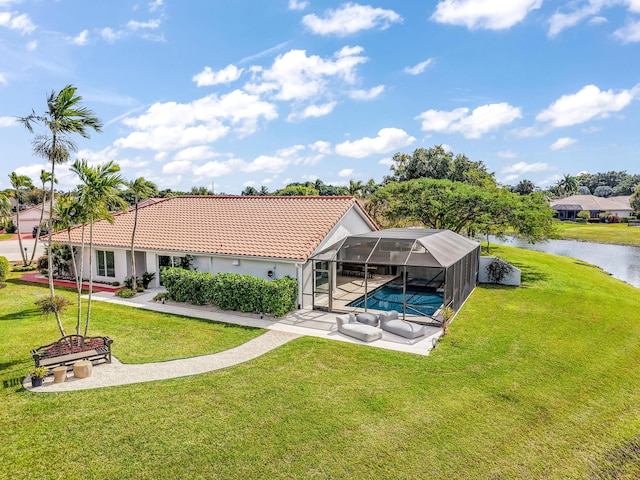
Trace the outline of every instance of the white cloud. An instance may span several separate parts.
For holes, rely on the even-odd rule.
[[[157,29],[161,23],[160,19],[153,19],[147,22],[140,22],[132,20],[127,23],[127,26],[130,30],[135,31],[141,29]]]
[[[509,124],[522,116],[520,109],[503,102],[503,103],[483,105],[474,109],[470,114],[468,108],[459,108],[452,111],[445,111],[429,110],[422,113],[415,118],[422,121],[422,131],[434,131],[442,133],[461,133],[467,138],[480,138],[483,134]]]
[[[80,46],[84,46],[88,43],[89,31],[85,29],[81,32],[75,37],[69,37],[68,39],[70,43]]]
[[[564,95],[543,111],[536,116],[536,120],[542,122],[548,122],[555,127],[563,127],[583,123],[595,118],[607,118],[611,112],[617,112],[625,108],[640,92],[640,84],[628,90],[623,90],[616,94],[613,90],[601,91],[596,85],[587,85],[575,94]]]
[[[114,43],[117,40],[122,36],[122,32],[117,32],[110,28],[110,27],[106,27],[102,29],[100,33],[103,39],[110,43]]]
[[[359,55],[363,51],[362,47],[344,47],[333,55],[334,58],[324,59],[316,55],[308,56],[304,50],[291,50],[277,57],[270,69],[253,69],[254,77],[253,81],[244,86],[250,93],[261,94],[272,92],[275,99],[285,101],[299,101],[328,95],[336,86],[335,82],[339,80],[352,85],[356,80],[356,66],[367,61],[366,57]]]
[[[441,23],[465,26],[470,29],[481,29],[496,30],[507,29],[520,22],[533,10],[540,8],[543,0],[442,0],[438,4],[434,13],[431,18],[437,22]]]
[[[232,159],[225,161],[211,161],[201,166],[193,167],[193,173],[198,176],[202,176],[210,178],[218,177],[230,174],[237,170],[237,169],[243,165],[242,161],[238,159]]]
[[[509,150],[505,150],[507,151],[498,151],[497,154],[498,157],[503,158],[512,159],[517,158],[518,155],[516,153]]]
[[[335,146],[335,152],[340,155],[355,158],[363,158],[375,154],[384,154],[411,145],[416,139],[405,132],[404,130],[395,128],[384,128],[378,131],[378,136],[374,138],[366,137],[353,141],[354,142],[347,141]]]
[[[296,113],[292,113],[288,118],[289,121],[294,121],[299,119],[312,118],[316,118],[320,117],[325,116],[331,113],[337,104],[338,103],[334,101],[321,105],[310,105],[305,108],[302,112]]]
[[[0,85],[8,86],[8,81],[6,76],[4,73],[0,73]]]
[[[266,171],[272,173],[279,173],[284,171],[290,162],[286,159],[276,156],[261,155],[251,162],[243,167],[243,171],[250,173],[258,171]]]
[[[331,146],[332,145],[328,142],[324,141],[317,141],[312,144],[309,145],[309,148],[313,151],[315,151],[323,155],[327,155],[332,153]]]
[[[314,14],[305,15],[301,21],[311,32],[321,35],[335,35],[341,37],[347,36],[363,30],[367,30],[375,28],[386,29],[393,23],[402,22],[402,17],[392,10],[387,10],[380,8],[376,8],[366,5],[361,5],[354,3],[347,3],[336,9],[329,9],[324,12],[324,18],[321,18]]]
[[[200,146],[189,147],[176,153],[174,159],[177,160],[198,161],[208,159],[213,157],[217,155],[209,146],[200,145]]]
[[[150,12],[154,12],[160,8],[163,4],[163,0],[154,0],[148,4],[148,7]]]
[[[433,63],[433,59],[428,59],[424,61],[419,63],[414,66],[410,67],[405,67],[404,72],[409,74],[412,75],[418,75],[422,73],[423,73],[426,68]]]
[[[554,167],[544,162],[541,162],[529,164],[525,162],[518,162],[518,163],[502,168],[501,171],[503,173],[513,173],[521,175],[521,174],[546,171],[555,169]]]
[[[378,163],[381,165],[389,166],[394,164],[393,160],[391,157],[387,157],[380,160]]]
[[[550,146],[550,149],[554,151],[563,149],[577,142],[577,140],[573,138],[567,137],[564,137],[560,138]]]
[[[624,43],[631,43],[640,41],[640,21],[633,22],[628,22],[625,26],[621,28],[616,30],[613,35]]]
[[[354,170],[352,169],[343,169],[338,172],[338,176],[343,178],[345,177],[349,177],[353,174]]]
[[[289,8],[290,10],[299,11],[303,10],[309,5],[309,1],[297,0],[289,0]]]
[[[231,64],[218,72],[214,72],[210,67],[206,66],[203,71],[193,76],[192,79],[196,83],[198,87],[203,86],[211,86],[219,84],[228,84],[238,79],[242,73],[244,69],[239,69],[234,65]]]
[[[6,27],[10,29],[17,30],[22,34],[30,34],[37,28],[32,22],[30,18],[27,14],[17,14],[9,12],[0,12],[0,26]]]
[[[176,161],[170,162],[164,165],[162,169],[162,173],[167,174],[178,174],[190,171],[192,166],[190,161],[186,160],[180,160]]]
[[[36,50],[38,46],[38,42],[35,40],[31,41],[29,41],[26,45],[26,49],[29,51],[34,51]]]
[[[7,127],[18,126],[18,123],[14,117],[2,116],[0,116],[0,127]]]
[[[222,96],[212,94],[188,103],[167,102],[152,104],[143,115],[122,120],[124,124],[136,130],[127,136],[116,140],[115,146],[123,148],[150,149],[158,151],[169,151],[213,142],[233,132],[242,137],[255,132],[258,128],[258,121],[263,120],[268,121],[277,118],[277,112],[273,105],[243,91],[236,90]]]
[[[348,94],[350,98],[354,100],[365,101],[374,99],[378,97],[384,90],[384,85],[379,85],[368,90],[351,90]]]

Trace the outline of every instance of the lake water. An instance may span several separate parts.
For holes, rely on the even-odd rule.
[[[570,257],[584,261],[599,267],[613,276],[634,286],[640,288],[640,247],[615,245],[567,240],[550,240],[544,243],[530,244],[520,239],[510,238],[503,241],[493,238],[492,243],[501,244]]]

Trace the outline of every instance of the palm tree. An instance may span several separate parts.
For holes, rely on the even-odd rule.
[[[151,182],[147,181],[142,177],[140,177],[135,180],[127,183],[128,187],[134,193],[135,214],[134,219],[134,224],[131,237],[131,269],[132,289],[135,290],[137,286],[137,281],[135,263],[135,251],[134,246],[138,220],[138,208],[140,200],[142,200],[149,197],[156,189],[155,185]]]
[[[34,260],[38,242],[40,238],[41,226],[44,218],[44,214],[46,206],[47,196],[46,188],[46,184],[52,180],[51,173],[43,169],[41,171],[40,178],[42,185],[43,196],[42,203],[42,207],[41,211],[40,218],[37,228],[36,237],[35,235],[36,240],[34,243],[32,254],[30,259],[29,264],[33,263]],[[54,179],[55,183],[57,183],[57,179]],[[50,205],[50,209],[53,207]]]
[[[560,191],[565,193],[570,194],[574,193],[578,191],[578,184],[577,179],[569,174],[565,174],[563,178],[557,182],[557,186]]]
[[[53,207],[54,211],[54,229],[57,231],[66,230],[68,238],[73,270],[76,282],[77,298],[77,311],[76,334],[80,336],[80,330],[82,307],[82,272],[84,253],[84,241],[81,250],[81,262],[80,269],[78,269],[74,248],[71,245],[71,228],[79,224],[83,225],[83,234],[84,232],[84,224],[86,220],[85,208],[73,194],[69,193],[59,197]]]
[[[33,133],[35,124],[41,124],[48,130],[47,134],[37,135],[33,143],[35,152],[51,162],[51,172],[50,203],[54,202],[55,163],[63,163],[68,160],[70,151],[76,151],[77,147],[70,137],[74,133],[86,138],[90,138],[90,129],[100,133],[102,124],[92,111],[81,105],[82,97],[76,94],[76,87],[68,85],[58,92],[52,91],[47,98],[47,109],[43,114],[37,114],[33,109],[31,114],[17,119],[25,126],[29,132]],[[50,295],[53,299],[55,294],[54,287],[51,249],[53,228],[53,208],[50,208],[48,223],[49,236],[48,241],[48,266]],[[57,322],[61,325],[59,313],[55,311]]]
[[[349,190],[349,195],[357,197],[361,196],[363,190],[364,184],[360,181],[355,181],[351,179],[349,181],[348,192]]]
[[[4,228],[5,224],[10,217],[12,208],[9,200],[5,194],[0,193],[0,228]]]
[[[112,161],[105,164],[94,167],[89,166],[86,160],[76,160],[70,170],[78,175],[81,182],[78,188],[80,202],[87,207],[87,213],[89,224],[89,279],[87,309],[84,335],[87,335],[90,321],[93,281],[93,225],[96,220],[104,219],[113,223],[113,216],[110,212],[110,207],[116,205],[124,210],[126,204],[118,194],[120,187],[125,183],[119,173],[121,167]]]
[[[16,209],[16,226],[18,233],[19,246],[24,265],[27,266],[27,256],[25,250],[23,250],[22,241],[22,237],[20,229],[20,190],[33,187],[31,179],[25,175],[19,175],[14,171],[9,176],[10,182],[14,190],[14,194],[17,202]]]

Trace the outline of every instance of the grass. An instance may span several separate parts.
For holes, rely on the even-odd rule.
[[[5,240],[7,240],[13,238],[14,234],[4,233],[6,234],[0,234],[0,241]]]
[[[615,244],[626,245],[640,246],[640,227],[629,227],[626,223],[612,224],[599,223],[587,224],[568,222],[556,222],[558,238],[584,241]]]
[[[524,285],[519,288],[483,286],[476,289],[434,352],[428,358],[305,336],[248,363],[198,376],[95,390],[42,395],[29,393],[14,385],[0,391],[0,468],[7,478],[368,478],[465,478],[631,479],[640,476],[640,330],[640,292],[577,260],[506,247],[494,247],[497,254],[522,269]],[[0,378],[13,378],[29,368],[28,347],[56,336],[52,320],[39,320],[29,304],[38,288],[12,283],[0,292]],[[156,315],[103,304],[94,321],[96,329],[115,338],[116,354],[135,362],[140,343],[122,337],[144,335],[164,349],[162,329],[173,341],[197,328],[203,336],[217,331],[216,325],[182,318],[152,319]],[[180,356],[195,353],[196,342],[187,342]],[[234,326],[221,331],[222,335],[237,336]],[[45,464],[31,461],[46,456]]]

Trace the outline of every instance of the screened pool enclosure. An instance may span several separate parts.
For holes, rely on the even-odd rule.
[[[448,230],[433,230],[421,228],[392,229],[348,236],[312,256],[314,272],[314,308],[331,311],[381,311],[398,310],[403,316],[428,322],[437,317],[443,305],[458,310],[477,283],[480,248],[479,243]]]

